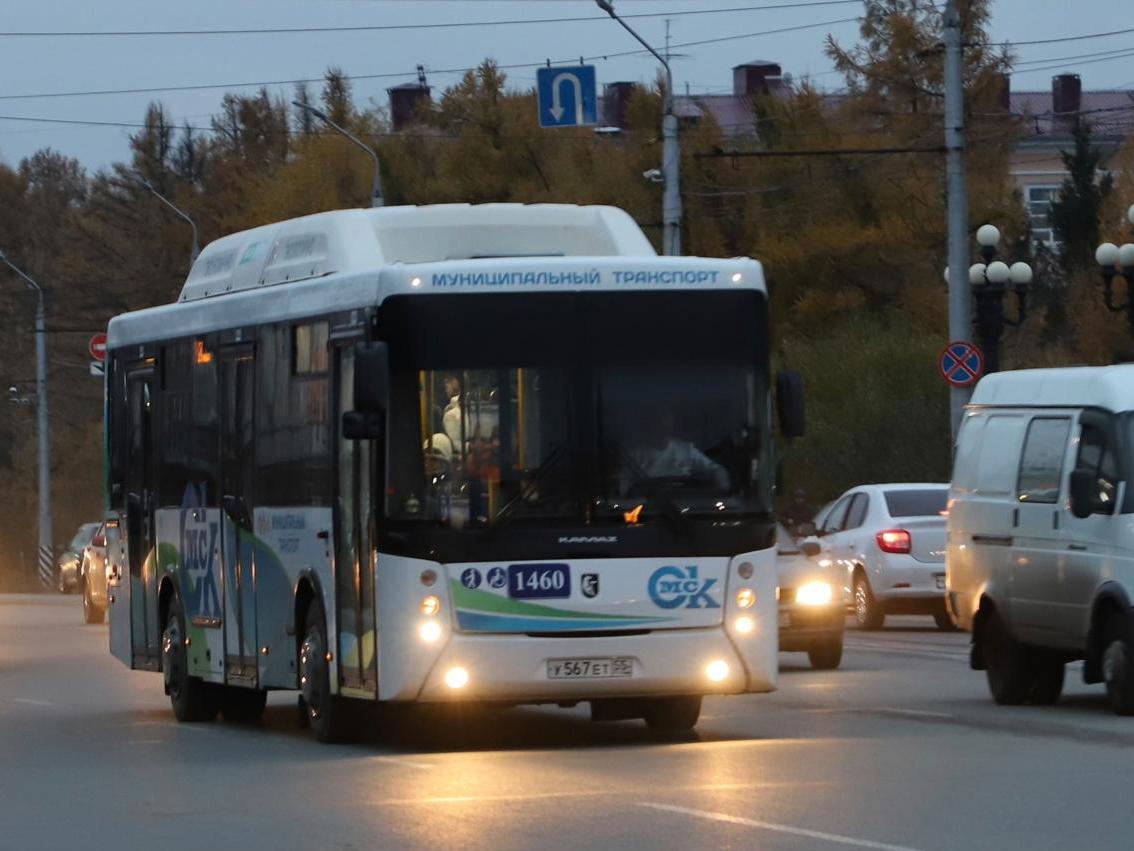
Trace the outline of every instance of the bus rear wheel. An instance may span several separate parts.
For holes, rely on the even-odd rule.
[[[702,699],[701,695],[650,699],[648,702],[644,717],[648,726],[659,733],[672,734],[688,732],[696,726],[701,711]]]
[[[167,621],[162,637],[162,669],[166,693],[169,695],[174,715],[179,722],[194,722],[211,721],[216,716],[217,707],[211,685],[189,674],[184,612],[179,598],[175,596],[170,603]]]
[[[313,599],[308,606],[306,617],[306,629],[299,651],[299,664],[300,686],[306,718],[317,741],[328,743],[343,741],[348,737],[347,711],[342,699],[331,693],[332,665],[333,658],[329,650],[325,617],[321,604]]]

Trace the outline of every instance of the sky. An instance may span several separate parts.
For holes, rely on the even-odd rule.
[[[225,91],[254,93],[257,83],[319,78],[332,65],[353,76],[374,76],[354,81],[355,103],[387,106],[386,88],[416,79],[416,65],[423,64],[435,93],[459,79],[459,71],[492,57],[502,65],[525,66],[506,70],[511,86],[534,87],[535,68],[548,60],[561,64],[582,56],[597,67],[598,83],[653,80],[657,62],[645,54],[613,56],[639,48],[630,35],[588,0],[182,0],[0,0],[0,161],[12,166],[40,148],[50,147],[79,159],[91,172],[127,158],[129,127],[140,122],[149,101],[160,100],[178,122],[207,127]],[[677,89],[695,94],[730,92],[732,66],[754,59],[773,61],[796,78],[809,75],[823,88],[836,89],[843,84],[822,51],[827,34],[853,44],[862,3],[848,0],[615,0],[615,7],[644,38],[660,50],[666,42],[667,14]],[[1080,73],[1084,89],[1134,88],[1134,31],[1106,36],[1018,47],[1012,89],[1047,89],[1055,73]],[[1019,42],[1112,32],[1134,27],[1127,0],[993,0],[993,40]],[[388,27],[334,32],[232,34],[106,35],[112,32],[303,28]],[[530,21],[541,18],[589,18],[584,21],[456,26],[468,22]],[[30,121],[26,118],[106,123],[90,125]],[[108,94],[99,92],[160,88],[169,90]],[[292,85],[268,86],[290,97]],[[686,43],[724,38],[728,40],[682,47]],[[216,86],[191,90],[172,90],[189,86]]]

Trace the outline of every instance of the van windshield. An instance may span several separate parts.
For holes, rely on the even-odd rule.
[[[886,491],[884,495],[889,513],[891,517],[930,516],[942,515],[946,509],[948,491],[945,487],[929,489],[899,490]]]

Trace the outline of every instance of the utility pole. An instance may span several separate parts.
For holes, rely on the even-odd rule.
[[[38,460],[38,573],[40,583],[46,588],[52,587],[54,576],[54,554],[50,486],[50,447],[48,401],[48,383],[44,294],[42,288],[30,277],[8,259],[4,252],[0,250],[0,260],[37,293],[35,324],[37,367],[36,372],[36,389]]]
[[[971,294],[968,277],[968,206],[965,153],[963,55],[961,24],[957,0],[946,0],[944,14],[945,63],[944,70],[945,92],[944,105],[947,190],[949,336],[951,341],[970,341],[972,334]],[[952,437],[955,442],[965,406],[971,396],[971,388],[951,387],[950,416]]]
[[[672,73],[668,60],[660,54],[617,15],[610,0],[596,0],[596,4],[625,29],[662,64],[666,75],[662,131],[663,135],[663,254],[668,255],[681,255],[682,202],[680,184],[680,151],[678,133],[678,120],[675,109],[675,98]]]

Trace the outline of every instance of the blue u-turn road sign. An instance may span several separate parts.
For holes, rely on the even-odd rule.
[[[597,102],[595,66],[577,66],[541,68],[537,71],[539,122],[541,127],[571,127],[597,124]]]

